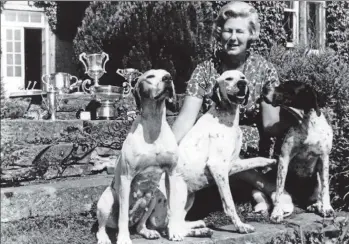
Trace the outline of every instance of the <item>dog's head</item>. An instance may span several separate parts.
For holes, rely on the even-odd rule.
[[[228,70],[223,73],[217,80],[214,90],[213,99],[216,104],[224,109],[230,108],[232,104],[245,105],[247,104],[249,97],[249,90],[247,82],[245,75],[241,72],[236,70]]]
[[[140,76],[137,79],[133,92],[137,106],[139,109],[143,99],[148,99],[161,102],[168,98],[168,102],[176,103],[176,94],[172,77],[167,71],[160,69],[153,69],[144,73]]]
[[[265,102],[271,104],[275,107],[277,106],[290,107],[303,110],[306,112],[311,109],[315,110],[318,116],[322,115],[321,114],[317,99],[317,93],[311,86],[298,81],[288,81],[276,87],[273,87],[267,84],[263,89],[263,98]]]

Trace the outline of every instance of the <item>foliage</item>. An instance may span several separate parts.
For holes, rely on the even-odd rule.
[[[93,2],[86,11],[82,24],[74,41],[74,48],[76,56],[83,52],[99,52],[103,50],[109,54],[111,59],[109,66],[113,67],[132,67],[144,71],[150,68],[165,68],[175,77],[177,92],[184,91],[186,82],[197,63],[208,57],[211,51],[210,45],[213,21],[216,17],[219,9],[226,1],[218,1],[214,2]],[[273,43],[285,44],[286,35],[282,25],[283,15],[283,3],[269,1],[267,2],[251,2],[260,13],[260,18],[262,27],[260,41],[254,43],[252,47],[255,52],[264,53],[269,50]]]
[[[326,1],[326,11],[327,31],[326,33],[327,45],[332,48],[341,55],[344,60],[348,62],[349,60],[349,1]]]
[[[12,100],[6,97],[5,95],[4,84],[3,80],[1,78],[0,87],[0,107],[1,111],[0,115],[0,119],[8,118],[12,119],[23,118],[24,115],[27,109],[29,104],[30,103],[25,100],[27,99],[19,100],[21,99]]]
[[[349,64],[343,61],[341,57],[330,48],[318,55],[309,53],[306,47],[297,47],[291,50],[278,46],[276,46],[271,49],[268,59],[275,64],[278,71],[281,82],[293,79],[301,81],[311,85],[317,90],[318,94],[319,105],[323,107],[323,111],[328,120],[331,124],[334,131],[334,135],[333,148],[330,156],[331,164],[331,192],[334,206],[340,209],[344,209],[348,210],[349,204],[348,198],[349,186],[348,170],[349,132]]]
[[[168,70],[174,76],[177,83],[177,87],[184,89],[184,83],[189,77],[196,64],[208,56],[210,48],[211,28],[213,18],[212,3],[208,2],[167,2],[93,2],[86,11],[85,17],[74,41],[74,48],[76,56],[83,52],[98,52],[103,50],[109,54],[110,58],[109,65],[114,69],[119,68],[132,67],[144,71],[150,68],[163,68]]]

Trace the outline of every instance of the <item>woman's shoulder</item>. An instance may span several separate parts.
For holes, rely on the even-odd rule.
[[[259,54],[252,53],[251,55],[250,53],[249,59],[248,59],[251,64],[255,66],[259,66],[265,68],[273,68],[274,66],[274,64],[269,61],[265,58]]]

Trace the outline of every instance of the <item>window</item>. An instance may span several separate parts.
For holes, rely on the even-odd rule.
[[[324,48],[325,44],[325,9],[324,2],[322,1],[309,1],[311,2],[307,2],[306,9],[306,19],[305,17],[306,24],[306,41],[309,47],[313,50],[319,50],[323,48]]]
[[[299,7],[298,5],[298,1],[283,1],[285,5],[284,14],[283,26],[284,26],[287,36],[287,47],[294,47],[298,42],[298,11]]]
[[[22,75],[22,57],[21,42],[23,42],[23,37],[20,29],[6,29],[6,64],[7,76],[10,77],[21,77]]]
[[[326,32],[325,21],[326,21],[325,8],[326,1],[282,1],[285,5],[284,12],[284,18],[283,25],[285,29],[287,36],[287,47],[293,47],[297,44],[300,44],[309,46],[311,50],[319,50],[325,47]]]

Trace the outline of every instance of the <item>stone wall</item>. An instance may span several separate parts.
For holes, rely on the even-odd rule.
[[[92,111],[91,97],[84,95],[80,96],[72,96],[62,100],[61,106],[57,113],[58,120],[52,121],[39,118],[26,119],[22,118],[10,119],[1,119],[1,186],[21,185],[22,183],[42,180],[46,181],[58,178],[62,178],[98,174],[104,171],[113,172],[114,165],[119,156],[121,147],[133,121],[130,117],[117,120],[92,120],[84,121],[76,118],[76,112],[80,109]],[[254,153],[257,149],[258,134],[256,129],[243,128],[244,134],[243,155],[247,151]],[[17,104],[19,100],[22,107],[30,113],[41,113],[44,106],[38,100],[18,98],[12,100]],[[170,125],[174,122],[178,112],[179,109],[167,112],[167,118]],[[130,110],[135,109],[134,101],[129,96],[125,106]],[[180,99],[177,107],[181,107],[182,99]]]

